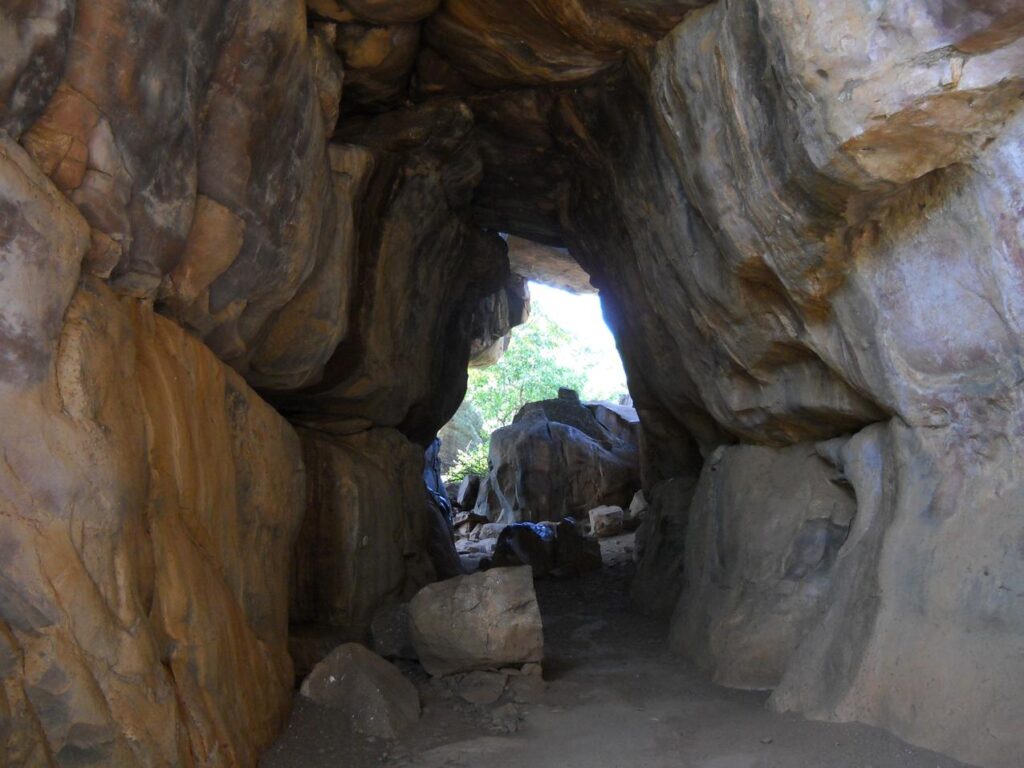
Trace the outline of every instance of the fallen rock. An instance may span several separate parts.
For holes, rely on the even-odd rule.
[[[530,565],[536,578],[548,576],[571,576],[600,568],[602,563],[600,546],[597,540],[580,532],[573,518],[567,517],[557,524],[552,522],[534,523],[524,522],[503,526],[494,548],[493,562],[487,564],[497,567]]]
[[[479,538],[483,539],[488,538],[493,538],[497,539],[508,524],[506,523],[485,523],[479,530]]]
[[[492,435],[489,457],[490,470],[480,489],[475,510],[492,521],[507,523],[556,519],[566,516],[583,515],[592,508],[606,504],[627,505],[639,484],[638,447],[610,433],[578,399],[568,396],[526,404],[517,414],[511,425],[498,430]]]
[[[458,491],[456,497],[456,502],[461,509],[470,509],[475,505],[480,487],[481,478],[476,475],[467,475],[459,485]]]
[[[448,516],[441,506],[441,500],[437,495],[426,491],[425,496],[425,511],[428,524],[427,555],[438,579],[449,578],[463,573],[462,567],[454,545],[454,533]]]
[[[453,676],[451,682],[456,694],[469,703],[480,705],[488,705],[497,702],[505,690],[509,675],[503,671],[499,672],[483,670],[476,670],[462,675]]]
[[[603,401],[585,402],[586,407],[593,413],[596,419],[609,433],[630,444],[639,445],[640,429],[639,417],[635,408],[631,406]]]
[[[542,675],[542,668],[540,664],[531,663],[523,665],[521,669],[506,669],[501,671],[509,675],[506,687],[516,702],[523,703],[535,703],[543,694],[547,686]]]
[[[410,602],[410,623],[414,647],[422,665],[433,676],[540,661],[543,657],[543,631],[530,568],[525,567],[493,569],[432,584],[423,588]]]
[[[631,501],[625,516],[624,523],[626,530],[634,530],[638,528],[644,517],[647,513],[649,506],[648,502],[643,490],[638,490]]]
[[[602,565],[602,556],[599,542],[594,537],[583,535],[573,518],[564,518],[556,528],[556,561],[558,574],[567,576],[580,574],[599,569]]]
[[[315,667],[302,684],[300,692],[303,696],[319,704],[341,712],[354,730],[365,735],[391,739],[419,720],[420,708],[418,692],[396,667],[359,644],[349,643],[339,647]]]
[[[601,506],[590,510],[589,515],[592,535],[602,538],[616,535],[623,532],[625,516],[623,509],[618,506]]]
[[[514,733],[519,730],[522,718],[521,710],[513,703],[508,703],[494,709],[491,714],[491,731],[497,733]]]
[[[376,611],[371,622],[371,633],[373,649],[380,656],[387,659],[416,659],[416,653],[413,646],[409,624],[409,611],[407,603],[384,606]]]
[[[556,568],[556,536],[553,524],[521,522],[506,526],[501,532],[494,547],[493,565],[498,568],[522,565],[530,566],[535,577],[544,577]]]

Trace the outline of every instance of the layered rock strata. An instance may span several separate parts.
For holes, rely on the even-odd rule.
[[[5,219],[5,270],[0,292],[3,364],[0,368],[0,408],[4,415],[0,544],[3,593],[0,618],[0,707],[5,723],[0,750],[4,765],[185,765],[200,755],[206,764],[252,764],[282,726],[291,702],[292,666],[287,651],[287,583],[281,579],[303,511],[304,468],[298,439],[291,427],[200,342],[135,299],[119,299],[98,278],[79,278],[79,263],[89,246],[89,226],[19,147],[5,140],[0,151],[0,193],[4,210],[19,214]]]
[[[787,557],[800,532],[767,537],[757,557],[747,548],[800,516],[787,508],[764,520],[725,513],[703,490],[731,498],[749,486],[737,467],[753,452],[814,453],[832,467],[857,504],[846,539],[827,556],[827,578],[815,579],[814,620],[791,621],[764,668],[728,682],[776,686],[772,706],[818,717],[876,723],[907,739],[985,766],[1014,766],[1021,751],[1022,678],[1021,351],[1024,14],[1013,0],[944,3],[763,0],[484,3],[476,0],[313,0],[303,3],[28,0],[0,9],[0,286],[1,546],[0,665],[5,763],[252,765],[287,707],[286,573],[320,568],[323,603],[293,590],[294,612],[363,624],[374,605],[429,577],[409,464],[460,404],[468,361],[494,359],[524,297],[508,270],[502,233],[541,244],[520,262],[533,273],[567,281],[566,252],[585,269],[617,338],[640,419],[641,480],[651,499],[633,598],[660,613],[682,588],[677,624],[689,652],[724,670],[759,636],[740,599],[710,618],[705,591],[762,562],[755,589],[782,610]],[[380,572],[345,535],[305,535],[292,547],[309,496],[308,528],[365,525]],[[335,480],[388,511],[377,519],[331,490]],[[804,478],[792,478],[766,507],[800,495]],[[305,471],[298,437],[261,397],[304,428]],[[350,555],[305,557],[330,540]],[[701,489],[692,511],[687,498],[699,473]]]

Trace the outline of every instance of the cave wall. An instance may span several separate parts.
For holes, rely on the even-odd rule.
[[[0,714],[4,715],[0,757],[5,765],[183,765],[199,754],[208,763],[247,764],[274,738],[289,710],[293,669],[287,651],[288,587],[276,574],[288,567],[291,547],[304,507],[304,471],[298,438],[292,428],[198,340],[134,300],[119,298],[97,277],[79,278],[79,264],[89,244],[88,225],[72,205],[53,188],[20,147],[5,138],[0,159],[4,211],[18,213],[5,233],[6,266],[0,288],[4,351],[0,395],[3,417],[2,582]]]
[[[522,316],[523,287],[509,275],[503,240],[470,224],[468,203],[480,172],[479,157],[465,138],[473,117],[458,100],[336,128],[344,69],[331,25],[311,24],[302,2],[143,3],[33,0],[0,9],[0,422],[0,553],[0,763],[7,765],[252,765],[284,725],[293,693],[288,620],[364,626],[379,603],[405,598],[435,576],[430,559],[430,521],[422,484],[422,449],[461,401],[471,351],[493,347]]]
[[[648,55],[635,58],[610,97],[597,88],[563,92],[547,117],[555,136],[583,169],[561,208],[570,247],[591,274],[619,343],[656,463],[648,473],[691,478],[699,463],[671,451],[691,436],[707,459],[719,444],[741,443],[775,449],[833,439],[849,441],[857,507],[849,539],[838,551],[824,595],[824,621],[801,620],[812,630],[784,641],[793,653],[781,660],[772,637],[739,600],[730,610],[714,593],[763,557],[729,550],[722,564],[722,540],[687,543],[687,575],[674,621],[676,646],[741,686],[779,683],[771,705],[821,718],[874,723],[914,742],[984,765],[1013,765],[1022,751],[1021,603],[1020,426],[1021,144],[1023,137],[1024,49],[1017,10],[1005,3],[976,8],[883,4],[853,14],[846,3],[723,2],[688,16]],[[717,529],[723,537],[759,537],[734,504]],[[699,495],[688,511],[691,536],[706,526],[707,511]],[[790,583],[762,608],[784,615],[792,598]],[[732,479],[732,494],[766,492],[740,473]],[[640,578],[665,579],[666,570],[641,564]],[[700,483],[723,483],[706,461]],[[771,578],[785,577],[782,542]],[[699,607],[709,603],[727,615],[709,618]],[[724,643],[717,622],[734,634]]]
[[[418,453],[461,402],[468,363],[497,356],[527,303],[498,231],[528,240],[522,267],[599,290],[641,420],[642,481],[652,500],[633,597],[644,610],[674,616],[671,642],[734,686],[775,686],[771,706],[820,718],[875,723],[911,741],[987,766],[1010,766],[1024,750],[1024,640],[1020,397],[1024,216],[1024,16],[1014,0],[879,2],[780,0],[508,0],[353,0],[178,2],[27,0],[0,8],[0,433],[1,753],[8,764],[252,765],[288,711],[287,617],[361,628],[376,603],[401,597],[432,576],[424,502],[413,490]],[[856,505],[851,520],[808,514],[804,480],[816,497]],[[745,504],[773,482],[770,520]],[[822,518],[849,533],[815,550]],[[794,577],[793,547],[822,567]],[[589,287],[565,263],[567,252],[587,271]]]

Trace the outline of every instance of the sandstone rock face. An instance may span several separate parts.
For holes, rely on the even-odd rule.
[[[514,236],[507,237],[509,261],[513,272],[526,278],[576,294],[594,293],[589,277],[572,256],[567,249],[548,246]]]
[[[5,586],[0,611],[0,706],[7,720],[0,751],[5,766],[60,764],[182,765],[201,754],[208,765],[248,765],[274,737],[289,709],[292,665],[287,652],[287,586],[281,578],[303,510],[303,463],[295,431],[199,342],[137,301],[118,299],[94,277],[78,281],[78,264],[89,246],[88,225],[15,144],[5,139],[0,154],[0,206],[19,215],[3,217],[4,280],[0,282],[0,324],[5,352],[0,370],[0,410],[4,418],[0,576]]]
[[[539,521],[577,515],[584,519],[589,510],[602,504],[627,505],[640,481],[637,448],[608,432],[577,399],[561,398],[528,404],[521,409],[510,426],[497,430],[491,437],[490,460],[491,470],[481,487],[475,511],[497,522]]]
[[[396,428],[415,441],[427,444],[456,410],[466,389],[466,369],[476,328],[489,325],[482,316],[495,306],[480,303],[486,296],[507,291],[507,261],[502,238],[469,226],[468,204],[480,172],[480,158],[468,137],[473,117],[464,103],[444,101],[342,122],[337,138],[368,149],[377,167],[362,203],[358,270],[354,278],[362,288],[352,309],[352,331],[335,346],[318,383],[297,390],[276,392],[271,400],[294,420],[322,431],[345,434],[361,431],[372,425]]]
[[[1020,552],[1024,526],[1017,510],[1024,495],[1016,468],[1020,466],[1019,442],[1005,437],[1020,434],[1019,400],[1013,395],[1012,417],[1006,411],[988,412],[999,423],[985,422],[992,437],[983,439],[987,456],[980,467],[973,447],[964,447],[956,426],[922,429],[897,421],[870,427],[838,447],[838,463],[857,494],[858,511],[847,543],[839,553],[824,618],[809,632],[769,703],[776,709],[806,712],[813,717],[878,723],[908,738],[983,765],[1010,766],[1019,761],[1021,735],[1018,727],[1024,710],[1019,691],[1024,672],[1018,660],[1024,647],[1020,601],[1022,577]]]
[[[409,609],[413,642],[421,663],[428,672],[437,676],[480,669],[499,668],[509,665],[543,661],[543,630],[530,567],[524,567],[500,568],[431,584],[421,590],[410,603]]]
[[[638,0],[613,4],[584,0],[567,6],[556,0],[529,2],[518,0],[497,5],[480,0],[449,0],[428,22],[427,33],[431,45],[441,50],[473,81],[489,85],[528,85],[582,80],[621,62],[627,49],[651,43],[675,24],[689,11],[704,4],[699,0]]]
[[[694,494],[696,479],[689,477],[677,477],[658,483],[651,491],[649,508],[635,535],[635,555],[637,570],[630,588],[630,599],[633,606],[642,613],[667,619],[673,614],[685,580],[685,552],[691,501]]]
[[[813,444],[800,444],[782,449],[753,446],[721,448],[706,462],[690,508],[685,557],[686,587],[673,617],[669,644],[711,672],[714,682],[732,687],[766,689],[776,686],[791,662],[797,668],[805,662],[793,655],[807,632],[822,619],[839,550],[846,541],[857,506],[851,491],[834,482],[836,470],[819,457]]]
[[[339,711],[354,731],[376,737],[393,739],[420,719],[419,695],[414,685],[394,666],[363,646],[355,643],[349,643],[338,647],[314,668],[303,682],[300,691],[302,695],[322,705]]]
[[[287,704],[286,574],[295,573],[295,618],[362,627],[382,601],[403,599],[440,569],[448,541],[419,481],[422,452],[463,399],[467,364],[495,361],[528,300],[508,266],[503,232],[525,274],[569,281],[568,253],[586,272],[618,339],[639,419],[640,480],[652,506],[638,533],[637,605],[661,613],[677,601],[688,526],[695,582],[682,601],[703,617],[685,644],[696,655],[753,647],[766,629],[730,580],[754,567],[751,590],[775,602],[783,585],[808,598],[810,582],[778,573],[801,536],[787,499],[835,491],[793,457],[813,443],[855,493],[851,534],[835,553],[814,626],[773,643],[770,676],[737,667],[736,685],[779,683],[772,704],[818,717],[876,723],[907,739],[989,767],[1015,766],[1021,753],[1021,402],[1024,14],[1015,0],[878,2],[835,0],[575,0],[309,0],[305,3],[20,0],[0,10],[0,508],[0,709],[12,725],[1,734],[3,764],[251,765],[280,723]],[[540,409],[507,431],[478,501],[494,520],[543,519],[629,501],[637,486],[635,450],[609,411],[578,418]],[[793,480],[769,494],[732,471],[751,462]],[[734,622],[725,628],[704,597],[724,583]],[[304,429],[305,484],[297,436],[244,382]],[[702,462],[711,458],[726,479],[705,473],[691,520],[689,497]],[[751,515],[750,498],[762,499],[771,519]],[[706,536],[717,519],[737,538]],[[302,546],[291,543],[308,503]],[[794,641],[800,663],[779,661]]]
[[[470,367],[486,367],[497,363],[507,349],[511,339],[510,333],[512,328],[526,322],[529,316],[530,302],[529,286],[523,276],[514,273],[507,281],[503,289],[482,299],[476,309],[471,335],[472,339],[470,350]]]
[[[365,638],[375,611],[382,603],[405,600],[434,578],[434,569],[427,556],[428,526],[422,477],[423,451],[394,430],[379,429],[345,437],[328,437],[309,431],[301,432],[308,480],[307,509],[295,547],[292,563],[290,618],[294,623],[322,624],[346,629],[350,638]]]
[[[630,69],[615,97],[581,88],[572,97],[576,119],[566,145],[584,162],[569,204],[570,247],[593,276],[623,349],[631,389],[650,439],[650,455],[668,456],[692,434],[705,450],[736,440],[772,446],[840,436],[896,416],[927,457],[950,454],[960,463],[933,460],[965,490],[939,492],[923,480],[909,481],[886,507],[883,540],[900,539],[900,560],[862,562],[863,578],[886,584],[884,593],[934,630],[931,638],[879,621],[865,602],[845,602],[843,628],[859,627],[870,656],[842,657],[837,644],[816,669],[824,676],[815,696],[787,695],[785,706],[823,717],[874,722],[912,741],[985,765],[1010,765],[1021,744],[1001,723],[1020,703],[1002,688],[1006,669],[1016,669],[1009,632],[1020,616],[1008,607],[968,643],[979,657],[972,674],[989,682],[978,687],[948,672],[938,640],[977,629],[976,609],[948,584],[959,557],[989,559],[1016,535],[982,518],[977,505],[997,484],[1011,498],[1017,491],[1001,467],[1017,464],[1012,446],[991,454],[981,445],[1015,446],[1019,410],[1013,379],[1021,358],[1016,339],[1021,221],[998,212],[1019,210],[1019,157],[1024,124],[1011,94],[1021,91],[1020,34],[1008,5],[998,3],[975,15],[939,15],[921,3],[851,16],[848,3],[813,4],[767,1],[719,3],[682,21],[643,65]],[[912,506],[920,519],[973,520],[972,533],[939,566],[930,533],[911,542]],[[994,583],[975,582],[979,603],[999,607],[1020,569],[996,554]],[[615,190],[614,201],[589,193],[598,183]],[[631,311],[642,300],[660,307],[652,313]],[[937,680],[950,681],[941,694],[924,694]],[[951,697],[964,705],[956,716],[942,703]],[[823,673],[835,662],[844,677]]]

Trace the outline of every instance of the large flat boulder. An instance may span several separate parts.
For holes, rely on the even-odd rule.
[[[543,630],[530,567],[498,568],[429,585],[421,590],[410,603],[409,612],[413,644],[423,667],[435,676],[541,661],[543,657]]]
[[[339,711],[355,731],[371,736],[392,739],[420,719],[419,695],[414,685],[393,665],[360,644],[348,643],[338,647],[315,667],[303,682],[300,691],[301,695],[319,704]]]

